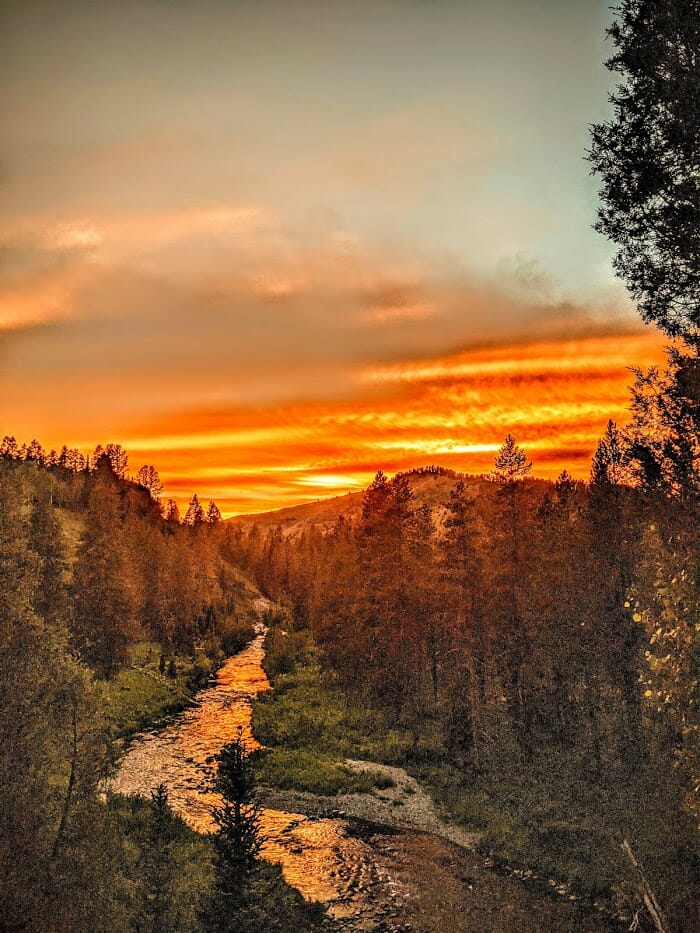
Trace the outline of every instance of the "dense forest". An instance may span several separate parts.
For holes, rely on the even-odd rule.
[[[632,905],[638,895],[622,845],[625,840],[655,882],[675,928],[692,929],[698,878],[695,826],[698,814],[698,619],[700,439],[697,355],[673,351],[664,373],[639,374],[633,392],[633,420],[623,431],[611,422],[597,448],[587,484],[562,473],[555,484],[532,480],[526,454],[509,434],[488,477],[476,478],[434,469],[387,478],[380,470],[355,510],[315,524],[308,509],[305,521],[274,524],[274,512],[258,525],[253,517],[230,525],[231,549],[265,592],[289,605],[297,629],[309,628],[329,675],[360,703],[379,709],[414,737],[410,760],[421,775],[440,763],[443,791],[459,802],[460,788],[481,794],[487,808],[510,815],[509,838],[493,841],[506,857],[559,874],[592,897],[611,894]]]
[[[126,479],[128,458],[119,445],[108,445],[86,458],[74,451],[46,454],[38,442],[20,446],[6,436],[0,457],[0,577],[4,583],[0,614],[0,784],[3,802],[0,808],[0,913],[3,930],[199,930],[199,912],[216,877],[209,845],[170,813],[164,787],[150,802],[104,795],[104,781],[131,733],[186,705],[222,660],[252,639],[256,592],[229,559],[215,503],[205,513],[195,496],[182,523],[173,502],[161,507],[157,474],[153,467],[139,470],[133,480]],[[258,878],[258,898],[293,927],[304,908],[271,867]],[[248,916],[254,930],[261,923],[262,906]]]
[[[331,691],[344,758],[353,751],[347,723],[386,723],[404,740],[394,749],[365,743],[381,760],[400,763],[427,786],[448,818],[480,833],[491,866],[558,887],[615,929],[686,933],[698,930],[700,778],[700,162],[699,75],[700,3],[696,0],[622,0],[608,33],[615,50],[607,66],[620,77],[608,122],[593,126],[589,160],[602,185],[597,228],[616,244],[615,265],[642,317],[671,339],[665,367],[635,374],[628,424],[607,423],[585,482],[563,472],[554,483],[533,479],[530,457],[509,433],[488,476],[475,477],[436,467],[386,477],[381,469],[363,494],[291,513],[223,522],[215,502],[205,510],[195,495],[182,521],[175,502],[160,503],[163,488],[155,468],[145,464],[130,479],[126,451],[114,443],[87,455],[65,446],[59,453],[6,436],[0,446],[0,873],[0,927],[16,931],[332,930],[330,920],[281,881],[280,869],[260,861],[253,763],[240,739],[225,746],[218,757],[216,835],[198,836],[170,812],[165,786],[144,800],[111,794],[105,781],[133,734],[186,705],[224,659],[254,637],[254,601],[262,592],[285,608],[268,622],[267,666],[276,688],[258,705],[268,734],[274,738],[274,712],[294,690],[294,669],[307,666],[306,680],[285,709],[299,735],[309,736]]]

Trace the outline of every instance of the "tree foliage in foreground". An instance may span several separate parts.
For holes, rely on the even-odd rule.
[[[621,0],[616,19],[608,31],[616,50],[606,65],[622,79],[610,99],[615,109],[612,120],[592,127],[592,145],[589,157],[594,171],[602,180],[597,228],[617,245],[614,267],[632,295],[644,320],[658,325],[666,334],[697,340],[700,334],[700,0]]]

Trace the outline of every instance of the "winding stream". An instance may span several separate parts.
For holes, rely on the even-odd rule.
[[[271,793],[267,800],[279,808],[262,810],[263,858],[280,863],[286,880],[309,900],[320,901],[345,929],[356,931],[398,931],[462,933],[466,931],[529,933],[536,929],[565,933],[608,929],[601,920],[572,912],[570,905],[540,898],[509,879],[495,876],[472,849],[477,836],[440,821],[428,796],[404,770],[360,761],[347,763],[359,769],[370,766],[392,778],[393,787],[367,795],[347,795],[333,799],[301,794]],[[260,747],[251,732],[251,703],[257,694],[271,688],[262,667],[264,632],[261,627],[254,641],[222,666],[213,685],[198,693],[192,706],[162,728],[136,736],[110,785],[114,792],[146,796],[162,782],[167,787],[171,807],[198,832],[212,831],[211,809],[220,799],[211,789],[215,771],[215,754],[241,730],[249,749]],[[325,818],[337,805],[352,821]],[[297,806],[320,816],[310,816],[293,811]]]
[[[262,630],[243,651],[227,660],[218,673],[215,684],[197,694],[194,705],[160,730],[140,734],[133,740],[110,786],[117,793],[146,796],[161,783],[167,786],[171,808],[198,832],[212,831],[211,809],[220,799],[211,789],[216,764],[214,757],[224,745],[235,737],[239,726],[249,750],[260,746],[251,733],[251,702],[257,694],[271,688],[262,667],[264,634]],[[285,879],[310,900],[323,902],[338,920],[362,913],[356,897],[368,884],[373,870],[368,845],[349,835],[347,821],[308,817],[301,814],[265,808],[262,814],[263,858],[281,864]]]

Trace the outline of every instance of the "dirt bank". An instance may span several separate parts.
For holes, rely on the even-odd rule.
[[[479,834],[442,822],[431,799],[414,778],[407,774],[404,769],[362,760],[347,760],[347,764],[355,771],[367,771],[380,774],[394,783],[385,789],[376,789],[369,793],[359,793],[324,796],[303,792],[277,790],[269,788],[261,788],[261,799],[264,806],[319,817],[334,817],[357,819],[397,829],[409,829],[432,833],[465,848],[474,849],[479,840]]]

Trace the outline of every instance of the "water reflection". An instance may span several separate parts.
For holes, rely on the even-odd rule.
[[[234,738],[240,726],[244,740],[250,749],[261,747],[251,734],[251,699],[271,687],[262,667],[264,633],[261,632],[248,647],[225,663],[218,673],[215,685],[197,694],[196,704],[160,730],[139,735],[132,743],[111,785],[114,792],[146,796],[162,782],[167,788],[171,807],[198,832],[212,831],[211,809],[220,798],[210,790],[216,764],[214,757],[222,746]],[[369,870],[368,847],[360,841],[346,836],[347,824],[340,820],[311,819],[302,815],[266,809],[262,812],[263,857],[281,864],[286,879],[308,899],[327,903],[337,917],[348,914],[342,903],[363,884],[364,876]]]

